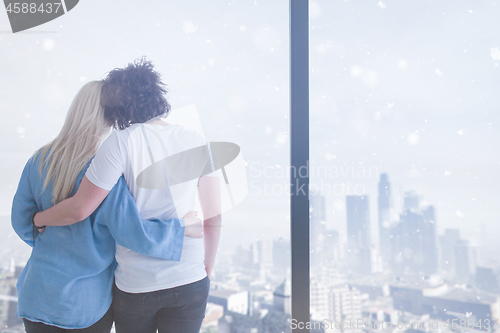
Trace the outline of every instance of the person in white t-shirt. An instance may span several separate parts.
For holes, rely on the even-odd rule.
[[[219,240],[221,223],[219,178],[218,171],[214,170],[210,147],[201,135],[178,125],[169,124],[162,119],[171,111],[165,96],[166,90],[151,62],[141,59],[123,69],[116,69],[110,72],[104,81],[102,99],[106,117],[114,122],[118,130],[113,132],[99,149],[87,171],[76,194],[45,211],[35,214],[34,221],[36,225],[49,225],[57,221],[58,225],[70,224],[86,218],[99,206],[119,178],[123,175],[136,203],[142,219],[158,218],[164,220],[183,216],[194,208],[197,191],[203,213],[203,225],[204,239],[185,237],[180,261],[164,260],[139,254],[117,244],[114,297],[113,302],[116,329],[118,333],[179,332],[185,333],[198,332],[204,317],[209,289],[209,278],[213,268]]]

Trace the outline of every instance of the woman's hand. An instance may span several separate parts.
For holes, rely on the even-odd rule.
[[[44,232],[46,228],[46,226],[38,227],[37,226],[35,222],[35,219],[36,215],[40,213],[41,212],[37,212],[33,214],[31,220],[33,227],[37,229],[39,233],[40,234]]]
[[[185,223],[185,236],[196,238],[202,238],[203,236],[203,228],[201,220],[197,217],[198,213],[195,211],[190,211],[190,212],[186,214],[183,218]]]
[[[211,278],[211,274],[212,270],[213,267],[209,267],[205,266],[205,270],[208,278],[210,279]]]

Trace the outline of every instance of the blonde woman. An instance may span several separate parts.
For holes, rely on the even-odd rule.
[[[39,149],[27,163],[22,174],[12,207],[12,226],[21,239],[33,248],[31,256],[17,283],[18,297],[17,315],[23,318],[26,332],[64,332],[74,330],[81,332],[109,332],[113,323],[112,302],[112,289],[116,264],[115,259],[116,242],[141,254],[175,261],[180,259],[185,232],[187,236],[201,237],[200,227],[185,228],[183,224],[192,225],[199,222],[194,211],[189,213],[182,219],[163,221],[155,219],[141,220],[138,210],[123,178],[118,181],[98,209],[81,222],[70,226],[34,228],[33,217],[36,212],[44,210],[73,195],[78,189],[87,168],[101,143],[110,132],[112,123],[104,118],[104,108],[100,105],[102,81],[88,82],[79,92],[71,105],[61,132],[53,141]]]

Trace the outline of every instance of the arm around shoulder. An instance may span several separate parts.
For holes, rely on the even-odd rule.
[[[140,254],[151,256],[163,259],[179,261],[181,256],[185,229],[180,219],[172,219],[164,221],[157,219],[147,220],[141,219],[138,209],[123,177],[121,177],[113,188],[96,213],[96,222],[107,225],[112,235],[118,244]]]
[[[62,201],[50,208],[42,212],[37,213],[34,218],[35,225],[40,227],[43,226],[64,226],[74,224],[83,220],[90,216],[101,203],[108,194],[110,192],[99,187],[90,182],[86,176],[84,176],[76,194],[74,196]]]

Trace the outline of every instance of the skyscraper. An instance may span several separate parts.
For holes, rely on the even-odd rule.
[[[327,230],[324,240],[326,245],[324,246],[326,253],[325,259],[329,263],[337,262],[341,257],[341,246],[339,232],[336,230]]]
[[[420,199],[418,195],[415,191],[408,191],[404,193],[404,210],[410,210],[411,212],[415,212],[419,210],[420,206]]]
[[[420,227],[420,231],[422,240],[422,254],[424,258],[424,263],[422,267],[424,273],[429,274],[435,273],[438,268],[438,256],[437,235],[437,231],[435,215],[435,210],[434,206],[430,206],[423,210],[422,211],[422,223]]]
[[[454,256],[455,276],[458,282],[470,282],[469,279],[475,272],[477,260],[477,248],[470,245],[467,240],[459,240],[454,248]]]
[[[390,229],[391,223],[390,219],[391,201],[391,189],[387,174],[384,173],[380,175],[380,180],[378,186],[378,208],[379,230],[380,246],[380,250],[382,257],[386,260],[390,260],[391,256],[391,246]]]
[[[371,274],[377,266],[374,261],[378,257],[376,252],[371,243],[371,232],[369,212],[369,203],[368,196],[364,195],[365,196],[346,196],[347,223],[348,243],[349,252],[348,261],[355,272],[362,274]]]
[[[441,261],[440,259],[441,268],[450,273],[454,272],[455,266],[455,247],[460,240],[460,233],[459,229],[445,229],[444,234],[439,236],[439,240],[441,252]]]
[[[289,314],[291,313],[291,283],[289,279],[285,279],[275,290],[273,294],[273,310],[284,313]]]
[[[273,241],[273,246],[272,250],[273,254],[273,266],[275,270],[280,271],[284,273],[289,269],[291,264],[290,251],[290,241],[284,239],[280,237],[276,240]]]
[[[346,196],[347,223],[348,243],[350,250],[358,250],[362,248],[369,248],[371,244],[370,218],[369,215],[369,201],[368,196],[364,195],[362,196]]]
[[[409,271],[426,275],[434,274],[437,270],[438,262],[436,229],[434,207],[430,206],[423,211],[415,210],[414,205],[413,208],[407,208],[400,216],[400,221],[397,226],[393,229],[394,236],[393,243],[393,252],[395,255],[392,261],[393,269],[396,273],[400,274],[405,271]]]
[[[273,242],[270,240],[260,240],[252,244],[254,256],[253,258],[254,262],[259,268],[261,272],[270,271],[273,267]]]

